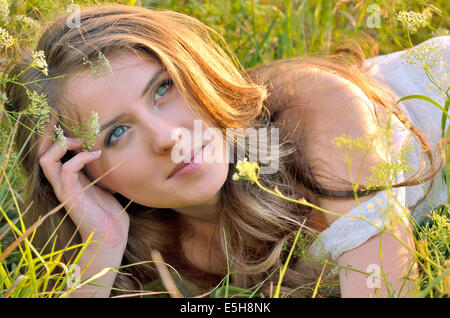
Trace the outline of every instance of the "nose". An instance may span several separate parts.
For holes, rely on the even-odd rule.
[[[171,152],[172,148],[178,143],[179,143],[182,136],[180,132],[179,127],[168,123],[161,117],[157,117],[151,116],[154,118],[150,119],[144,119],[143,127],[144,126],[144,131],[146,142],[150,143],[150,146],[155,153],[164,155]]]

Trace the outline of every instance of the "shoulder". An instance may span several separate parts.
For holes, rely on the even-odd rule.
[[[277,120],[285,125],[288,130],[296,131],[294,137],[299,142],[313,174],[316,179],[324,188],[334,190],[353,190],[352,184],[365,184],[366,179],[372,175],[371,167],[378,165],[387,161],[387,152],[381,141],[375,137],[380,132],[373,104],[358,86],[346,79],[332,72],[314,67],[310,67],[301,71],[301,74],[295,77],[296,81],[294,93],[290,96],[291,100],[290,104],[297,107],[288,107],[283,110]],[[357,206],[358,202],[353,199],[338,199],[318,198],[319,206],[324,209],[343,214]],[[371,147],[369,151],[355,148],[346,150],[344,146],[339,147],[334,140],[345,135],[347,140],[366,140]],[[323,215],[329,225],[338,217],[329,215]],[[375,193],[359,198],[359,203],[367,201],[376,194]],[[342,179],[351,183],[341,183]]]

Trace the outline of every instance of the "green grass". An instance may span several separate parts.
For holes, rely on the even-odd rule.
[[[250,67],[275,60],[298,56],[329,52],[337,42],[348,38],[361,40],[367,34],[378,44],[380,55],[404,49],[412,43],[417,44],[437,34],[447,34],[450,27],[450,2],[446,0],[430,1],[415,0],[411,1],[353,1],[345,2],[322,0],[299,1],[289,0],[282,1],[268,0],[253,1],[237,0],[200,1],[196,0],[176,1],[124,0],[120,1],[87,0],[76,2],[82,4],[118,3],[170,9],[186,13],[201,20],[224,36],[244,67]],[[60,259],[62,251],[56,251],[42,256],[31,243],[34,230],[28,236],[22,221],[23,212],[18,207],[21,202],[25,178],[18,164],[22,154],[14,151],[11,146],[15,123],[2,116],[0,129],[0,297],[67,297],[68,264],[63,264]],[[445,204],[433,211],[430,223],[419,226],[415,232],[418,254],[417,259],[420,269],[420,297],[448,297],[450,291],[449,272],[450,268],[449,227],[449,205]],[[15,50],[20,46],[35,45],[37,30],[28,22],[18,19],[21,14],[40,23],[56,12],[63,12],[72,1],[19,0],[10,2],[8,22],[0,16],[0,24],[16,41],[11,48],[0,48],[0,110],[5,100],[1,97],[6,79],[4,73],[6,64],[14,58]],[[395,20],[394,13],[405,9],[420,12],[426,8],[430,9],[433,15],[430,24],[409,36],[405,27]],[[259,297],[258,289],[244,290],[230,285],[227,276],[213,295],[217,297]],[[380,16],[380,26],[372,28],[367,23],[374,11],[369,11],[371,5],[378,5]],[[308,288],[313,289],[315,295],[321,284],[319,280],[316,285]],[[365,53],[370,54],[371,45],[364,45]],[[284,297],[274,285],[275,296]],[[45,292],[50,283],[54,286],[51,292]],[[297,242],[292,245],[301,249],[305,247]],[[444,170],[450,173],[450,162]],[[448,110],[448,102],[442,107]],[[62,267],[64,271],[55,271]]]

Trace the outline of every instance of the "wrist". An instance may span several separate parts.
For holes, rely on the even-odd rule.
[[[87,245],[83,254],[86,254],[92,256],[106,258],[117,257],[114,255],[118,255],[122,256],[126,248],[127,242],[125,241],[114,241],[100,240],[102,239],[97,240],[91,239],[88,244],[87,241],[83,239],[83,243]]]
[[[103,251],[110,251],[112,252],[125,249],[127,244],[128,237],[118,237],[110,235],[102,235],[98,238],[95,234],[90,238],[91,233],[85,234],[81,233],[82,242],[88,244],[87,249],[93,251],[100,249]]]
[[[86,248],[86,251],[92,252],[96,252],[104,254],[105,253],[111,253],[122,252],[125,250],[127,243],[126,241],[122,241],[116,242],[118,241],[111,242],[104,240],[106,241],[97,240],[99,241],[90,242]],[[84,239],[83,242],[87,242]]]
[[[95,245],[91,245],[86,248],[81,255],[80,264],[86,264],[90,263],[90,267],[102,268],[100,270],[104,267],[117,267],[121,265],[125,248],[120,246],[112,248],[113,247],[106,247]]]

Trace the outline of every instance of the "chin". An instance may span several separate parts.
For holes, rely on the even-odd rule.
[[[172,202],[173,208],[178,207],[194,205],[203,204],[207,203],[212,204],[216,203],[218,201],[221,189],[226,180],[227,174],[222,177],[219,173],[210,178],[206,177],[203,182],[188,187],[184,187],[180,189],[177,189],[171,193],[170,197],[173,201]]]

